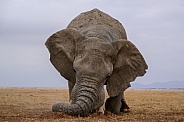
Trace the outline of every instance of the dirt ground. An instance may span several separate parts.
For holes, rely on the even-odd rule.
[[[0,122],[27,122],[31,121],[38,122],[42,121],[47,122],[88,122],[106,122],[135,121],[153,121],[157,122],[161,121],[165,121],[184,122],[184,90],[127,90],[125,93],[126,100],[130,108],[131,108],[129,112],[123,113],[117,115],[110,113],[105,113],[105,115],[98,113],[94,113],[86,117],[75,117],[71,116],[61,113],[53,113],[51,110],[51,105],[57,101],[68,102],[68,89],[33,88],[0,88]]]

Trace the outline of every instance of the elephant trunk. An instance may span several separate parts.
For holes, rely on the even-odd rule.
[[[100,91],[96,81],[93,80],[95,79],[89,79],[88,77],[87,81],[85,78],[82,78],[77,81],[72,91],[71,97],[72,101],[72,103],[71,104],[61,103],[57,103],[52,106],[53,113],[54,112],[63,112],[67,114],[75,116],[78,115],[82,116],[86,116],[90,113],[97,109],[103,105],[105,95],[104,91],[103,86],[102,87],[103,90]]]

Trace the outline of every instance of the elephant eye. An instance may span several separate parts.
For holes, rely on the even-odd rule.
[[[112,63],[113,65],[115,61],[114,58],[110,55],[106,57],[106,61],[108,61]]]
[[[84,56],[84,54],[82,52],[80,55],[79,53],[79,58],[83,58]]]
[[[75,57],[79,58],[79,59],[84,57],[84,52],[82,51],[77,51],[77,54],[76,52]]]
[[[79,54],[75,56],[77,57],[76,58],[79,60],[85,56],[83,54]]]

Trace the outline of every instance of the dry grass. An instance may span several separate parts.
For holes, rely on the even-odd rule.
[[[180,122],[184,121],[184,91],[182,90],[127,90],[125,93],[127,102],[131,109],[131,111],[127,113],[122,113],[118,115],[107,113],[103,115],[99,113],[94,113],[87,117],[74,117],[61,113],[55,113],[51,112],[51,106],[54,102],[59,101],[68,102],[68,89],[49,89],[27,88],[0,88],[0,121],[13,121],[11,122],[20,121],[24,122],[29,121],[34,121],[38,122],[43,121],[47,122],[48,121],[63,121],[76,122],[74,121],[81,122],[90,122],[92,121],[99,122],[114,121],[112,122],[127,121],[173,121]]]

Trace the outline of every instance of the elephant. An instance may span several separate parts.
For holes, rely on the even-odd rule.
[[[117,114],[121,112],[125,109],[129,109],[129,108],[125,101],[124,96],[124,91],[131,86],[130,82],[134,81],[138,76],[143,76],[148,68],[148,67],[143,57],[135,45],[131,42],[127,40],[127,36],[124,28],[120,22],[107,14],[97,9],[95,9],[82,13],[73,19],[66,28],[59,31],[51,35],[47,40],[45,44],[50,54],[50,60],[53,65],[60,74],[62,76],[68,81],[70,103],[61,103],[63,102],[53,104],[52,109],[53,112],[62,112],[70,115],[77,116],[87,116],[91,113],[99,109],[101,109],[105,102],[105,109],[113,113]],[[105,101],[105,96],[104,85],[106,85],[107,92],[110,97]]]

